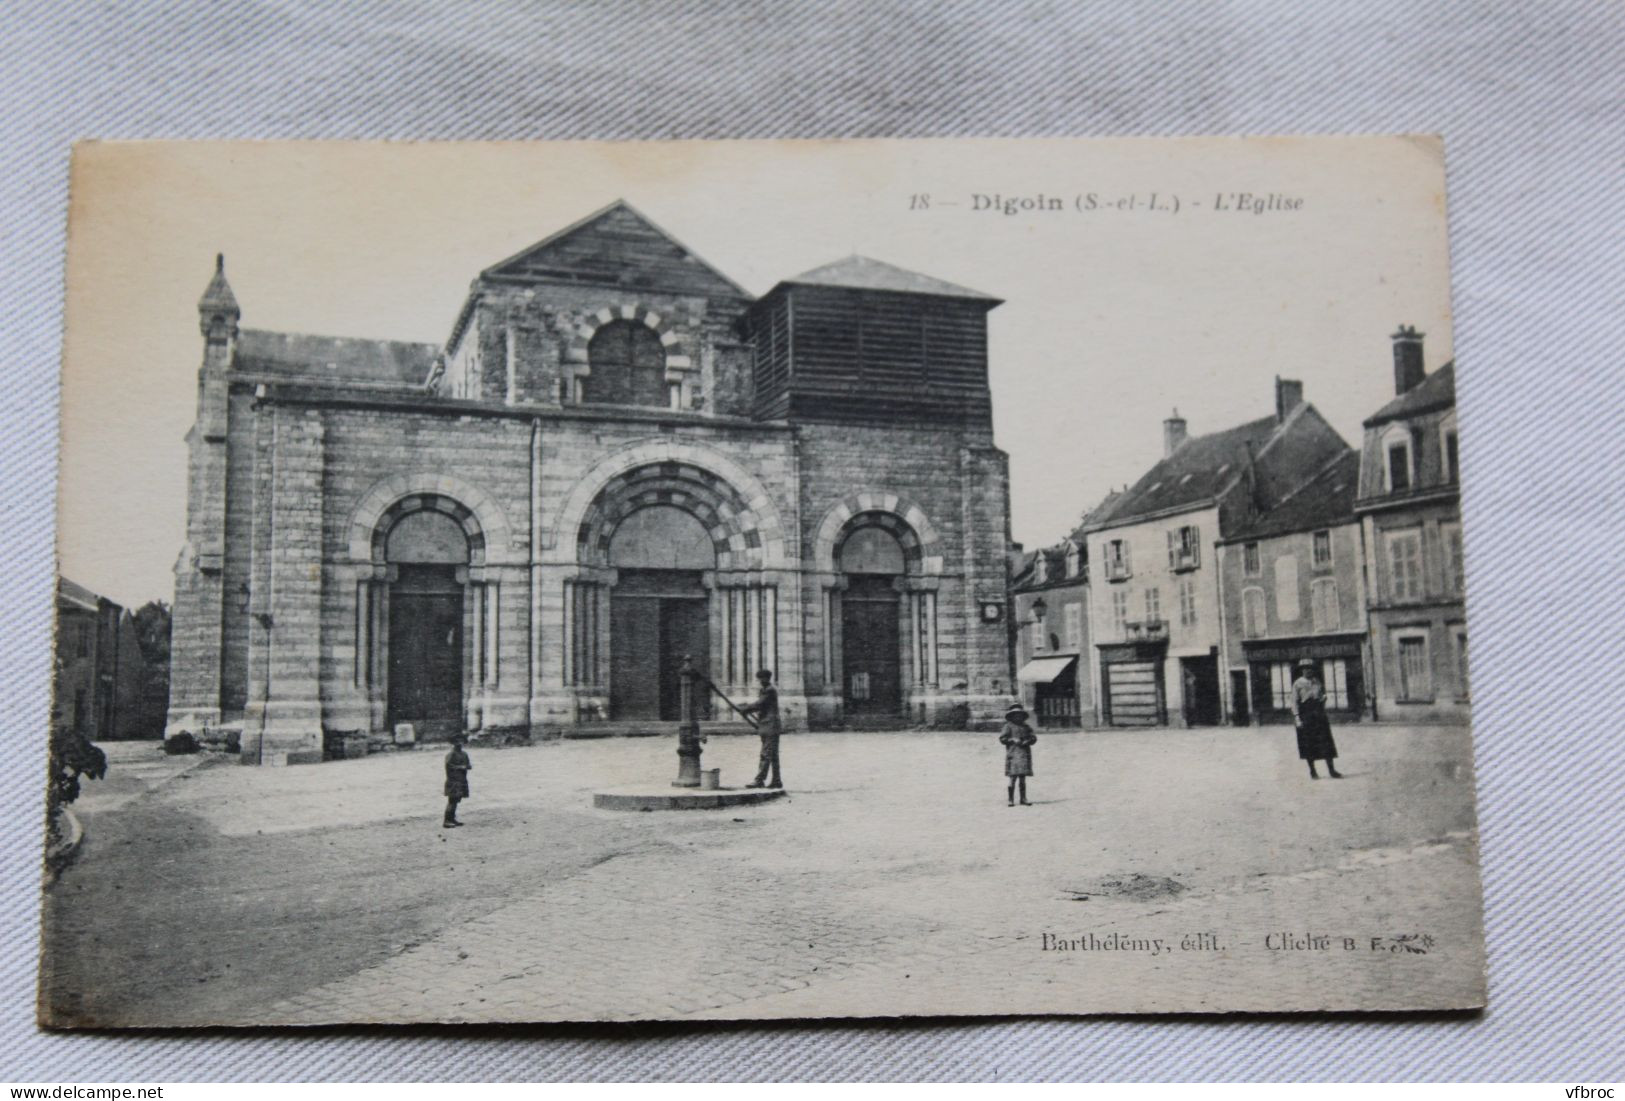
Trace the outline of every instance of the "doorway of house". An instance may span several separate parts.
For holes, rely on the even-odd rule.
[[[685,657],[691,657],[698,672],[710,674],[710,593],[705,584],[706,571],[716,568],[715,550],[710,534],[698,518],[674,505],[658,504],[631,513],[616,527],[609,549],[609,560],[618,572],[610,601],[609,680],[610,712],[613,719],[680,721],[681,666]],[[709,691],[699,692],[701,717],[709,717]]]
[[[1232,724],[1239,726],[1246,726],[1250,724],[1251,718],[1249,702],[1249,693],[1248,676],[1246,670],[1233,670],[1230,674],[1231,680]]]
[[[1190,726],[1219,725],[1221,718],[1221,699],[1216,655],[1180,659],[1183,682],[1183,713],[1186,724]]]

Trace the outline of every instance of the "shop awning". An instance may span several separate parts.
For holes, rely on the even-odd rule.
[[[1018,682],[1028,684],[1050,684],[1069,671],[1076,661],[1076,656],[1054,656],[1034,658],[1021,667],[1017,675]]]

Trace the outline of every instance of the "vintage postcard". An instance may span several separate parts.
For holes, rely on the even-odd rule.
[[[58,618],[39,1016],[55,1028],[1474,1008],[1486,1002],[1442,145],[1435,137],[1382,138],[603,143],[85,143],[73,155],[62,403]]]

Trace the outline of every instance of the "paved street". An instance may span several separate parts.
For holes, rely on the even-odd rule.
[[[76,808],[88,831],[80,858],[48,892],[47,1000],[61,1020],[113,1025],[438,1020],[620,1019],[1407,1006],[1425,988],[1434,1002],[1475,997],[1481,960],[1467,733],[1459,728],[1364,725],[1337,730],[1346,780],[1311,782],[1295,756],[1290,728],[1040,734],[1031,807],[1006,808],[996,734],[810,734],[785,737],[786,801],[726,811],[630,813],[592,809],[592,790],[667,779],[676,769],[671,739],[619,739],[471,751],[474,767],[462,831],[439,829],[441,754],[425,751],[277,770],[166,758],[151,746],[111,745],[109,778],[88,784]],[[735,785],[754,771],[754,739],[712,738],[704,761]]]

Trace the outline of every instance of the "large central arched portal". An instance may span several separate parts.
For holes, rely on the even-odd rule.
[[[612,719],[679,719],[680,671],[684,657],[692,657],[701,670],[709,664],[709,595],[704,578],[717,564],[712,538],[698,518],[672,505],[657,505],[634,512],[617,524],[607,556],[618,577],[611,596],[610,653],[610,705]]]

